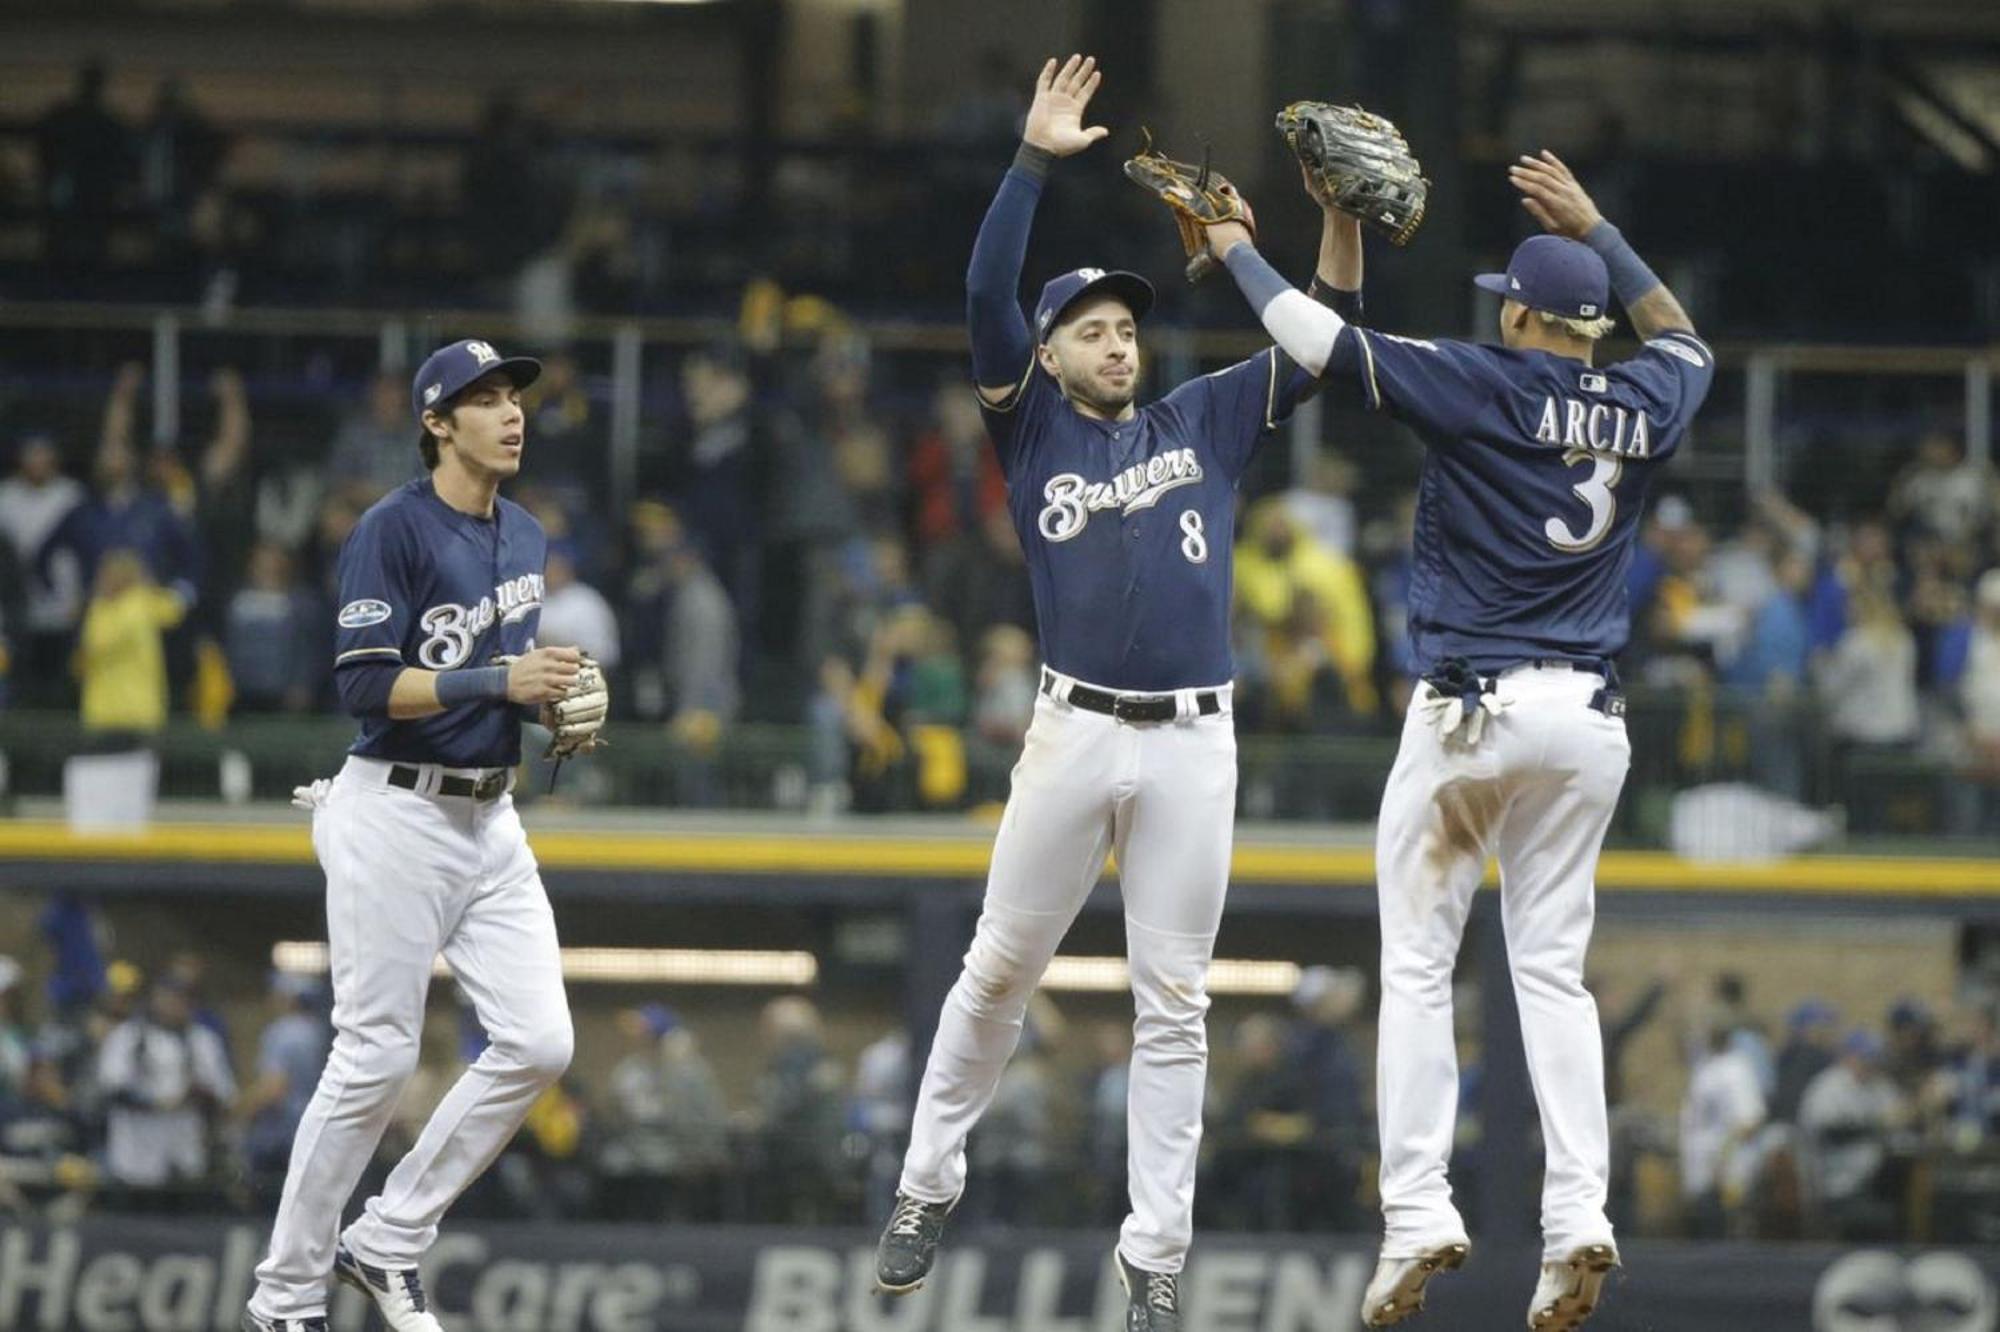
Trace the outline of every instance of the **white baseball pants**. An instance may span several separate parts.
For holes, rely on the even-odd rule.
[[[1019,1037],[1027,1001],[1102,871],[1108,849],[1116,847],[1136,1016],[1128,1105],[1131,1212],[1121,1230],[1120,1248],[1130,1263],[1147,1271],[1179,1272],[1191,1239],[1193,1195],[1206,1079],[1207,976],[1228,882],[1237,773],[1235,737],[1226,687],[1220,713],[1197,716],[1191,690],[1182,690],[1179,720],[1131,725],[1040,694],[994,847],[983,908],[961,975],[947,997],[922,1081],[900,1187],[909,1196],[932,1203],[953,1202],[966,1184],[966,1138],[986,1108]],[[1074,682],[1057,676],[1058,694]]]
[[[390,763],[350,756],[313,815],[313,842],[327,878],[327,913],[336,1036],[318,1086],[297,1131],[267,1258],[259,1266],[250,1308],[265,1319],[323,1316],[342,1210],[377,1146],[402,1089],[417,1066],[427,990],[440,951],[472,1004],[491,1043],[444,1097],[411,1150],[343,1238],[356,1257],[374,1266],[413,1267],[433,1242],[441,1216],[511,1140],[531,1104],[569,1065],[573,1039],[552,912],[511,795],[484,802],[388,786]],[[426,790],[443,774],[464,772],[422,764]]]
[[[1629,765],[1630,749],[1623,722],[1588,706],[1603,680],[1593,673],[1530,665],[1509,670],[1496,685],[1505,710],[1490,718],[1477,744],[1444,737],[1419,714],[1430,687],[1420,686],[1409,710],[1378,822],[1377,871],[1382,943],[1378,1094],[1385,1256],[1409,1256],[1466,1230],[1451,1200],[1446,1176],[1459,1093],[1452,1010],[1452,975],[1467,914],[1490,852],[1499,858],[1504,931],[1530,1072],[1547,1147],[1542,1220],[1545,1254],[1559,1257],[1580,1244],[1607,1240],[1608,1134],[1599,1017],[1582,975],[1594,919],[1594,875],[1599,851]]]

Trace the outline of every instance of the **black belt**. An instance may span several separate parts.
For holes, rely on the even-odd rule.
[[[1155,723],[1177,720],[1179,713],[1179,704],[1176,694],[1120,694],[1073,682],[1065,699],[1074,706],[1130,723]],[[1206,716],[1218,714],[1222,711],[1220,690],[1200,690],[1194,695],[1198,715]],[[1055,675],[1045,669],[1042,679],[1042,692],[1057,699]]]
[[[447,774],[440,777],[434,790],[428,794],[458,797],[468,797],[478,801],[490,801],[506,793],[508,774],[507,770],[500,770],[479,779]],[[391,765],[388,784],[407,790],[418,791],[422,790],[422,768],[400,763]]]

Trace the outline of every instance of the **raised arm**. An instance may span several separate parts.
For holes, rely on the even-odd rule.
[[[1522,204],[1546,231],[1585,243],[1605,258],[1613,290],[1624,306],[1635,331],[1643,341],[1674,331],[1695,332],[1691,319],[1667,286],[1639,257],[1615,226],[1606,221],[1568,167],[1553,153],[1545,149],[1535,156],[1524,156],[1509,168],[1510,181],[1522,194]]]
[[[1333,309],[1349,322],[1357,321],[1361,312],[1361,290],[1363,283],[1363,249],[1360,222],[1356,217],[1322,201],[1322,231],[1315,273],[1308,295]],[[1314,194],[1309,175],[1305,181],[1308,194]]]
[[[1033,340],[1019,303],[1019,285],[1035,208],[1048,167],[1057,158],[1073,155],[1109,135],[1104,126],[1082,127],[1082,115],[1102,78],[1093,58],[1073,55],[1059,68],[1054,58],[1047,61],[1037,79],[1035,97],[1027,117],[1022,145],[979,229],[967,273],[967,313],[975,380],[980,396],[990,404],[1001,404],[1019,387],[1033,358]]]
[[[1336,310],[1313,300],[1287,282],[1257,252],[1247,228],[1235,221],[1208,227],[1207,236],[1210,252],[1222,260],[1275,342],[1297,364],[1316,377],[1324,373],[1346,322]]]

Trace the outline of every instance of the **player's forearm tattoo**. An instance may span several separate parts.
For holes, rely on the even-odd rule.
[[[1316,377],[1324,372],[1345,321],[1333,310],[1306,297],[1274,270],[1251,245],[1245,242],[1230,248],[1224,262],[1272,337],[1292,360]]]

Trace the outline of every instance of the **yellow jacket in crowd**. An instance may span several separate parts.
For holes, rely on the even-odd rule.
[[[164,726],[169,702],[163,638],[166,631],[181,622],[186,609],[179,595],[151,583],[138,557],[128,550],[106,554],[83,622],[75,661],[82,684],[82,719],[86,730],[153,732]]]

